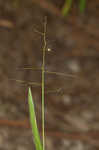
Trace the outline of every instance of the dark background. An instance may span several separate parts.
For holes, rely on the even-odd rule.
[[[78,1],[75,1],[67,17],[62,17],[60,11],[64,3],[64,0],[44,0],[46,1],[34,0],[0,0],[0,150],[33,150],[34,148],[32,137],[31,129],[29,126],[29,121],[27,97],[28,84],[34,82],[41,83],[41,71],[22,69],[25,67],[41,68],[42,62],[42,56],[43,38],[37,31],[43,32],[44,18],[47,15],[47,48],[51,48],[50,52],[46,51],[46,70],[64,73],[66,76],[45,73],[45,117],[46,139],[46,150],[55,150],[53,149],[62,150],[95,150],[99,148],[99,75],[99,0],[94,0],[87,1],[86,9],[83,14],[80,14],[78,7]],[[41,86],[32,86],[32,92],[36,109],[36,113],[39,127],[41,132]],[[17,82],[16,80],[22,80]],[[23,83],[20,81],[26,81]],[[47,92],[51,90],[53,92]]]

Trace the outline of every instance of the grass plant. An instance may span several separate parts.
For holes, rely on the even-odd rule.
[[[31,90],[31,89],[29,86],[28,95],[29,110],[30,114],[30,122],[31,124],[34,142],[36,149],[37,150],[45,150],[45,126],[44,128],[45,123],[45,119],[44,115],[45,117],[44,106],[44,97],[45,89],[44,91],[45,85],[45,80],[44,82],[45,78],[45,60],[46,44],[46,29],[47,23],[47,19],[45,16],[44,25],[44,31],[42,35],[43,35],[44,44],[43,48],[43,52],[42,65],[42,84],[41,82],[42,90],[42,141],[41,143],[39,132],[37,126],[36,117],[35,113],[33,100]]]
[[[45,126],[44,128],[45,122],[45,117],[44,106],[44,102],[45,96],[44,98],[45,90],[45,73],[48,73],[62,76],[75,77],[71,75],[67,75],[63,73],[59,72],[54,72],[46,71],[45,68],[45,55],[47,43],[46,42],[46,30],[47,24],[47,20],[45,17],[44,26],[44,32],[40,35],[43,35],[43,40],[44,44],[43,48],[42,52],[43,51],[42,63],[42,67],[41,69],[33,68],[29,67],[31,68],[22,68],[24,69],[28,69],[37,70],[35,71],[40,70],[42,73],[42,80],[41,84],[39,83],[32,82],[32,84],[30,81],[28,84],[30,83],[30,85],[41,86],[42,88],[42,142],[41,142],[39,130],[38,130],[36,118],[35,111],[34,103],[31,90],[31,87],[29,87],[28,92],[28,97],[29,109],[30,121],[32,130],[34,145],[35,143],[36,150],[45,150]],[[47,91],[48,93],[52,92],[56,92],[60,91],[60,88],[57,89],[48,91]],[[27,81],[18,80],[15,81],[22,83],[23,84],[27,83],[25,82]]]
[[[44,31],[43,33],[39,32],[42,37],[43,35],[43,39],[44,45],[42,49],[42,68],[38,69],[40,68],[36,68],[28,67],[30,68],[24,67],[26,68],[22,68],[20,69],[25,69],[29,70],[28,69],[37,71],[41,71],[42,75],[42,81],[41,83],[33,82],[29,81],[29,82],[23,80],[13,79],[10,80],[14,80],[19,83],[25,85],[29,85],[28,92],[28,98],[29,110],[30,122],[32,130],[33,138],[33,139],[35,146],[36,150],[45,150],[45,126],[44,128],[45,124],[45,114],[44,109],[45,105],[44,102],[45,104],[45,99],[44,94],[45,96],[45,73],[58,75],[61,76],[66,77],[70,77],[74,78],[78,76],[71,75],[60,72],[49,71],[45,70],[45,56],[47,44],[46,41],[46,35],[47,23],[47,19],[45,16],[44,25]],[[31,86],[41,86],[42,88],[42,93],[41,91],[42,95],[42,141],[40,137],[40,133],[37,126],[36,116],[34,102],[32,95],[31,88]],[[57,88],[59,89],[54,89],[47,91],[46,92],[47,93],[60,92],[61,88]]]
[[[63,16],[67,16],[72,6],[73,0],[65,0],[64,4],[62,8],[61,12]],[[79,9],[81,13],[83,13],[85,9],[86,1],[87,0],[79,0]]]

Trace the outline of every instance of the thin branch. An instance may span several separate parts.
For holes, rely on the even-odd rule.
[[[45,73],[58,75],[61,76],[73,78],[77,78],[77,76],[76,75],[66,74],[65,73],[52,71],[44,70]],[[25,68],[19,68],[21,69],[28,70],[41,71],[43,70],[39,68],[27,67],[23,67]]]
[[[21,80],[13,79],[8,79],[14,81],[15,81],[21,84],[29,85],[40,86],[41,86],[41,83],[34,82],[30,81]]]

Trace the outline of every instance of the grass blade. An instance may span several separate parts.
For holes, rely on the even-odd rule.
[[[37,150],[43,150],[43,149],[40,138],[39,132],[37,126],[36,117],[35,113],[33,100],[31,90],[31,88],[29,88],[28,95],[29,110],[30,116],[30,121],[32,129],[32,131],[34,142],[36,149]]]
[[[66,16],[68,13],[72,5],[72,0],[65,0],[64,7],[63,5],[62,11],[63,12],[61,12],[63,16]]]
[[[79,8],[81,13],[83,13],[85,9],[86,1],[87,0],[80,0]]]

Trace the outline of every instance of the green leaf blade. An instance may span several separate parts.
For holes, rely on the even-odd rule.
[[[72,0],[65,0],[65,2],[61,11],[61,12],[63,16],[67,16],[72,6]]]
[[[79,8],[81,13],[83,13],[85,9],[86,4],[86,0],[80,0]]]
[[[29,106],[30,120],[31,125],[32,129],[32,131],[34,142],[36,149],[37,150],[43,150],[43,149],[40,138],[39,132],[37,126],[36,116],[35,113],[33,100],[31,90],[31,88],[29,88],[28,93],[28,100]]]

